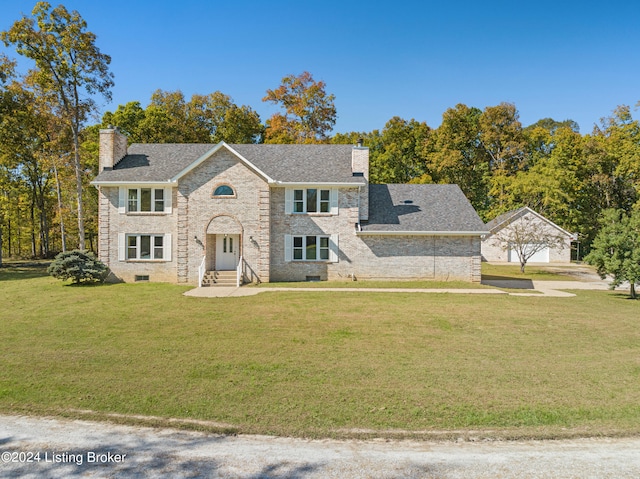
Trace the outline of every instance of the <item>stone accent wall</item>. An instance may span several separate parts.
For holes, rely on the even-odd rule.
[[[116,242],[117,240],[117,232],[111,231],[109,217],[110,219],[110,207],[109,188],[103,187],[98,187],[98,202],[98,259],[107,265],[111,263],[111,259],[109,255],[110,249],[110,243],[114,237],[114,233]]]
[[[269,259],[270,225],[269,210],[270,192],[267,183],[232,154],[223,148],[212,157],[180,179],[178,189],[179,231],[178,256],[185,259],[184,264],[180,264],[179,281],[197,285],[198,269],[206,251],[210,252],[215,249],[208,242],[215,241],[215,234],[241,233],[241,253],[246,264],[245,276],[250,280],[264,282],[269,281]],[[235,197],[213,197],[214,188],[221,184],[227,184],[235,190]],[[188,198],[187,206],[180,208],[181,198]],[[224,224],[229,225],[229,232],[225,230]]]

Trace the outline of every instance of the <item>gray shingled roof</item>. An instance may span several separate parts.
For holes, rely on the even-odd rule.
[[[276,145],[254,144],[235,144],[229,146],[266,175],[275,181],[288,182],[311,182],[322,183],[345,182],[359,184],[364,182],[363,177],[352,177],[351,164],[352,145]],[[96,177],[95,182],[139,182],[165,182],[174,177],[216,146],[212,144],[131,144],[128,149],[128,154],[111,170],[105,170]]]
[[[498,216],[486,224],[486,226],[491,232],[495,228],[504,223],[507,222],[519,214],[521,211],[526,209],[525,206],[517,209],[509,211]]]
[[[472,206],[457,185],[423,184],[388,184],[386,185],[370,185],[369,196],[369,222],[361,224],[363,233],[372,232],[393,232],[398,231],[419,232],[484,232],[488,230]]]

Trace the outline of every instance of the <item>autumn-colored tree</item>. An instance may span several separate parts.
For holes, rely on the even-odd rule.
[[[309,72],[304,72],[299,75],[288,75],[282,79],[282,84],[274,90],[267,90],[267,94],[262,100],[278,105],[283,109],[285,113],[275,113],[267,122],[265,137],[265,143],[323,143],[329,141],[328,135],[336,121],[336,109],[334,103],[335,95],[326,93],[324,81],[315,81]]]
[[[80,157],[80,133],[82,125],[90,112],[95,111],[93,95],[99,94],[108,100],[112,97],[110,89],[113,85],[113,76],[109,71],[110,57],[100,52],[95,43],[95,35],[86,30],[86,23],[77,11],[70,12],[62,5],[52,9],[48,2],[38,2],[32,12],[33,18],[25,16],[13,24],[9,30],[1,33],[0,37],[7,46],[14,45],[18,53],[35,61],[36,68],[32,75],[43,91],[51,93],[50,98],[55,99],[54,107],[65,121],[72,134],[76,183],[79,248],[85,249],[85,219],[83,199],[84,171]]]

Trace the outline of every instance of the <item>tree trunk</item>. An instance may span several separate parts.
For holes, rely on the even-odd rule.
[[[73,131],[74,155],[74,163],[76,179],[77,201],[78,223],[78,231],[79,239],[78,248],[81,250],[85,250],[85,238],[84,215],[83,200],[82,195],[83,191],[82,174],[80,161],[79,140],[79,130],[75,123],[72,129]]]
[[[636,299],[637,297],[635,288],[635,284],[632,280],[630,283],[630,295],[632,299]]]
[[[54,162],[53,166],[56,184],[57,195],[58,207],[58,211],[60,219],[61,241],[62,245],[62,252],[66,252],[66,236],[64,224],[62,199],[61,192],[61,185],[59,180],[57,167]]]

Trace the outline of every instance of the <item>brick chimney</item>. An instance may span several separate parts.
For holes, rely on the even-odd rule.
[[[357,145],[352,148],[352,172],[353,176],[357,176],[364,177],[365,181],[365,185],[360,190],[360,203],[359,220],[368,220],[369,190],[368,186],[369,178],[369,148],[363,146],[363,140],[359,138]]]
[[[99,172],[106,170],[111,170],[127,153],[127,137],[119,131],[117,127],[110,126],[106,129],[100,129],[99,150]]]

